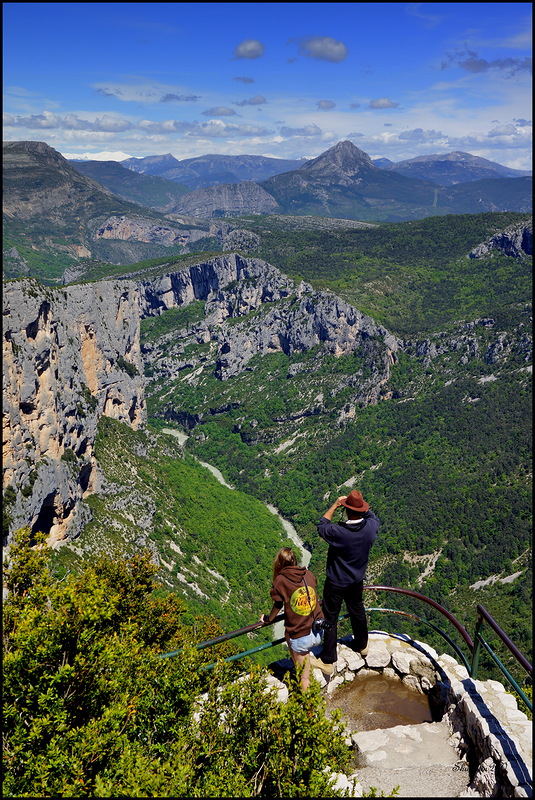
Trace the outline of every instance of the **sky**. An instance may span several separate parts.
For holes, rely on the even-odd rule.
[[[247,154],[292,159],[316,157],[340,141],[348,139],[373,158],[387,158],[394,162],[429,154],[464,151],[516,169],[531,170],[531,27],[532,3],[17,3],[3,3],[4,141],[28,140],[45,142],[67,157],[118,160],[170,153],[180,160],[212,153],[231,155]]]

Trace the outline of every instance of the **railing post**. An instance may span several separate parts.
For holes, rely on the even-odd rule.
[[[479,660],[481,648],[480,632],[484,622],[483,616],[478,612],[478,619],[476,625],[474,636],[474,646],[472,654],[472,661],[470,675],[473,680],[477,679],[479,664]]]

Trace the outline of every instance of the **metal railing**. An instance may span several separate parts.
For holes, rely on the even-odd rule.
[[[228,641],[232,639],[272,625],[284,620],[284,614],[279,614],[275,619],[270,622],[261,625],[257,622],[231,632],[223,634],[210,640],[197,644],[195,648],[199,650]],[[238,660],[278,645],[285,641],[285,637],[280,638],[232,656],[228,657],[224,660],[230,662]],[[159,658],[170,658],[176,656],[183,652],[181,648],[177,650],[161,654]],[[214,667],[216,662],[203,666],[204,669],[210,669]]]
[[[481,631],[485,622],[491,627],[501,640],[505,644],[517,661],[530,676],[532,676],[532,666],[486,610],[484,607],[478,604],[477,606],[478,618],[475,631],[475,644],[472,653],[472,663],[470,673],[473,679],[477,678],[479,666],[479,659],[482,646],[510,683],[514,688],[531,712],[532,710],[532,703],[510,673],[490,647],[481,634]]]
[[[411,597],[435,609],[457,630],[470,652],[470,661],[466,658],[462,651],[449,635],[432,622],[416,615],[399,609],[383,608],[366,608],[367,612],[391,613],[413,619],[432,628],[449,644],[463,663],[472,679],[477,679],[481,646],[483,647],[528,708],[532,712],[532,703],[512,676],[481,635],[481,630],[484,623],[488,623],[525,671],[532,677],[532,666],[481,604],[477,606],[478,618],[473,641],[464,627],[448,610],[435,601],[415,591],[394,587],[370,585],[362,587],[368,591],[385,591]],[[285,614],[280,614],[272,621],[261,625],[257,622],[214,638],[196,645],[196,649],[204,649],[265,628],[283,620]],[[224,661],[233,662],[256,654],[285,642],[285,636],[228,657]],[[160,658],[170,658],[178,655],[183,651],[179,649],[168,653],[160,654]],[[216,661],[203,667],[205,669],[214,668]],[[349,618],[349,614],[341,614],[339,619]]]

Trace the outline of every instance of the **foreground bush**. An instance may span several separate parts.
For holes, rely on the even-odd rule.
[[[32,539],[28,528],[16,533],[4,574],[9,593],[3,609],[4,719],[4,795],[22,797],[132,796],[143,797],[337,796],[325,767],[338,772],[346,767],[349,757],[337,719],[327,721],[317,685],[304,694],[296,684],[286,704],[280,704],[266,688],[262,669],[252,668],[237,681],[237,669],[221,661],[215,670],[202,670],[215,656],[195,649],[194,644],[221,633],[213,619],[199,619],[192,628],[181,623],[186,608],[177,596],[155,597],[155,569],[147,553],[130,559],[98,559],[81,574],[56,581],[47,569],[48,550]],[[160,659],[158,653],[182,648],[179,657]]]

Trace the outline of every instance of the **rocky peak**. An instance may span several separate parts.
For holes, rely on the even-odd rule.
[[[14,153],[27,153],[29,156],[34,155],[46,156],[51,161],[57,163],[66,162],[62,155],[44,142],[38,141],[12,141],[5,142],[3,146],[5,156]]]
[[[352,142],[346,140],[339,143],[316,158],[308,162],[299,171],[323,177],[327,176],[345,178],[350,178],[359,175],[362,171],[377,170],[368,154],[356,147]]]

